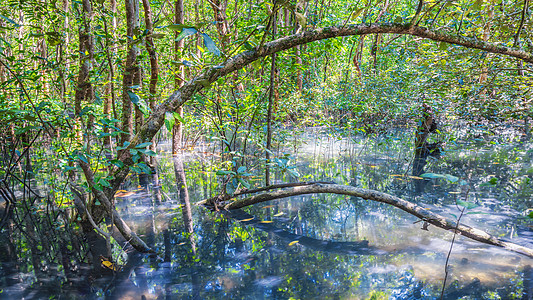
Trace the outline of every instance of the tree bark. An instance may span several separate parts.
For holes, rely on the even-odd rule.
[[[265,156],[266,160],[265,171],[265,184],[266,186],[270,185],[270,157],[272,138],[272,120],[273,106],[274,97],[276,86],[275,87],[276,75],[276,52],[271,55],[270,83],[269,92],[267,112],[267,126],[266,149]],[[274,41],[277,31],[277,13],[274,13],[271,17],[271,22],[273,22],[272,33],[272,37]]]
[[[122,85],[122,102],[123,106],[122,119],[122,127],[121,144],[130,140],[133,135],[133,113],[134,107],[130,95],[133,91],[132,87],[140,84],[140,70],[137,59],[140,52],[140,50],[137,45],[137,41],[139,32],[139,0],[125,0],[126,13],[127,31],[128,51],[126,59]]]
[[[173,127],[172,142],[172,153],[176,155],[182,146],[183,136],[183,125],[180,120],[176,120]],[[175,17],[174,24],[184,24],[184,7],[183,0],[176,0],[175,5]],[[183,86],[184,70],[184,66],[180,64],[176,66],[174,82],[174,86],[175,90],[176,90]],[[181,52],[184,47],[184,41],[183,39],[174,43],[174,59],[176,62],[180,60],[181,56]],[[183,106],[179,105],[175,111],[183,118]],[[175,39],[179,34],[177,31],[175,34]]]
[[[150,64],[150,71],[151,69],[149,88],[149,105],[152,110],[156,108],[157,102],[157,86],[159,74],[159,70],[158,59],[156,48],[152,36],[154,34],[153,21],[153,16],[149,0],[143,0],[144,16],[146,29],[148,33],[146,37],[146,49],[149,54]],[[155,138],[152,138],[152,143],[150,149],[155,152],[156,147],[156,143]],[[156,161],[156,157],[150,156],[150,162],[152,166],[155,166]]]
[[[237,199],[225,205],[224,209],[229,210],[242,208],[251,205],[271,200],[289,197],[306,194],[329,193],[353,196],[384,203],[394,206],[406,212],[415,216],[428,223],[440,228],[451,231],[477,241],[496,246],[531,257],[533,257],[533,249],[502,240],[481,230],[462,224],[457,225],[456,223],[419,205],[382,192],[349,186],[334,184],[329,184],[315,183],[309,185],[299,186],[252,196],[242,199]],[[202,201],[197,204],[206,204],[208,201]]]
[[[88,0],[84,0],[82,3],[83,10],[82,15],[82,23],[79,30],[79,44],[80,66],[74,100],[75,104],[75,121],[76,127],[75,129],[78,142],[82,142],[81,128],[82,120],[81,115],[83,103],[88,103],[92,102],[94,93],[93,87],[89,79],[89,75],[92,69],[92,63],[94,59],[94,44],[93,37],[91,34],[91,25],[93,17],[91,2]]]
[[[111,25],[112,34],[110,34],[107,28],[107,22],[103,21],[106,34],[111,35],[113,40],[106,38],[106,49],[105,49],[109,71],[108,78],[108,82],[106,86],[106,93],[103,113],[109,117],[111,117],[111,112],[114,119],[117,118],[116,106],[115,79],[115,68],[113,60],[116,54],[114,47],[116,39],[116,31],[117,27],[116,16],[116,0],[111,0],[110,5],[110,9],[112,14]],[[111,135],[104,137],[104,147],[107,151],[106,156],[110,158],[113,151],[113,142]],[[104,133],[110,133],[110,129],[109,126],[104,126]]]

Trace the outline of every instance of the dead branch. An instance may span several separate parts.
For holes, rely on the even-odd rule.
[[[300,195],[306,194],[329,193],[353,196],[384,203],[394,206],[423,220],[428,223],[440,228],[451,231],[477,241],[488,244],[504,248],[508,250],[528,256],[533,258],[533,249],[528,248],[520,245],[502,240],[482,230],[461,224],[457,225],[456,222],[452,221],[421,206],[394,196],[382,192],[349,186],[334,184],[329,184],[315,183],[315,184],[293,187],[271,192],[268,192],[241,199],[236,199],[223,207],[227,210],[236,209],[266,201]],[[197,204],[206,204],[205,200]]]

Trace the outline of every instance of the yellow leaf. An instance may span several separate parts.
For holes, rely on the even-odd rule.
[[[284,212],[279,212],[281,213],[278,213],[272,216],[277,217],[284,215]]]
[[[182,242],[177,245],[180,246],[186,244],[185,242]]]
[[[395,177],[402,177],[405,175],[399,174],[391,174],[388,176]]]
[[[416,176],[407,176],[412,179],[423,180],[424,178]]]
[[[292,246],[298,243],[299,241],[300,240],[296,240],[291,242],[287,245]]]
[[[250,221],[254,219],[254,217],[251,218],[239,220],[237,221],[244,222]]]
[[[89,53],[86,49],[85,54],[87,56],[89,56]]]
[[[118,271],[119,268],[112,262],[109,261],[103,257],[100,257],[102,266],[104,266],[104,267],[114,271]]]
[[[462,192],[455,191],[453,192],[449,192],[449,194],[459,194]]]
[[[259,222],[261,223],[271,223],[274,221],[264,220],[262,221]]]

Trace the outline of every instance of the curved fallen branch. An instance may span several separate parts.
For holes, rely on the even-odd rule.
[[[458,225],[442,216],[431,211],[421,206],[386,193],[356,187],[334,184],[324,184],[318,183],[316,184],[294,187],[267,193],[264,193],[237,200],[223,206],[226,210],[237,209],[257,203],[283,198],[305,194],[330,193],[353,196],[384,203],[392,205],[421,219],[437,227],[447,230],[455,231],[456,233],[477,241],[496,246],[531,257],[533,257],[533,249],[502,240],[484,231],[461,224]],[[207,201],[202,201],[197,204],[207,204]]]

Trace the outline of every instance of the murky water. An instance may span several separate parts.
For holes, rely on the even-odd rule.
[[[126,299],[226,298],[247,299],[368,299],[434,299],[440,297],[445,274],[444,269],[454,233],[430,226],[425,231],[415,217],[388,205],[341,195],[305,195],[263,203],[230,213],[213,212],[192,204],[192,224],[185,223],[175,180],[174,160],[161,144],[161,205],[153,204],[153,192],[139,191],[121,198],[118,205],[135,230],[145,236],[159,253],[159,257],[138,257],[130,262],[109,281],[110,286],[97,281],[83,294],[63,288],[62,294],[74,297],[104,297]],[[291,161],[274,172],[275,182],[324,180],[383,191],[416,203],[453,220],[461,214],[456,199],[474,202],[478,207],[467,210],[461,218],[461,222],[518,244],[533,247],[532,222],[525,216],[532,203],[533,152],[531,144],[500,141],[488,138],[461,142],[448,142],[442,159],[430,162],[425,172],[457,177],[457,181],[435,178],[428,181],[422,193],[414,192],[417,179],[410,176],[411,151],[407,142],[409,133],[377,138],[345,138],[309,131],[297,138],[287,138],[279,149],[278,155],[290,154]],[[497,247],[483,244],[457,235],[449,258],[447,283],[444,295],[446,299],[514,299],[532,296],[533,284],[532,259]],[[188,192],[191,203],[213,196],[220,178],[215,175],[215,161],[221,157],[213,154],[207,145],[186,153],[182,157],[188,183]],[[257,174],[261,163],[250,161],[247,165],[249,172]],[[295,166],[300,176],[294,177],[286,166]],[[254,185],[261,186],[258,176],[247,179]],[[190,225],[195,231],[187,234]]]

